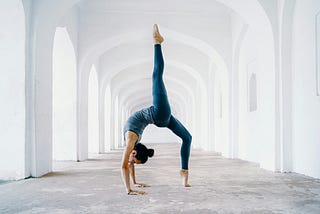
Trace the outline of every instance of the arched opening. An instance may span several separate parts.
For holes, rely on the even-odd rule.
[[[1,1],[0,6],[0,60],[1,73],[0,84],[0,98],[2,101],[0,115],[1,120],[0,127],[0,179],[19,179],[28,176],[24,168],[30,164],[26,162],[25,151],[25,110],[26,103],[25,96],[25,16],[23,6],[20,0],[15,0],[11,1]]]
[[[95,153],[99,153],[99,122],[98,99],[98,78],[97,74],[96,67],[93,65],[90,72],[88,83],[88,150],[89,154]]]
[[[53,131],[53,160],[76,160],[76,150],[77,152],[76,143],[76,59],[74,49],[66,28],[58,27],[55,33],[53,51],[53,91],[52,95],[53,111],[52,117],[53,125],[52,127]]]
[[[119,140],[118,142],[120,132],[119,131],[119,122],[120,124],[119,117],[119,96],[117,95],[115,96],[114,109],[114,119],[113,123],[115,128],[114,129],[114,133],[116,137],[115,138],[116,142],[114,142],[114,145],[115,149],[118,149],[120,144]]]
[[[105,104],[105,109],[102,110],[105,112],[105,132],[104,143],[105,151],[110,151],[111,149],[111,142],[110,144],[111,138],[111,115],[111,96],[110,85],[108,85],[105,92],[105,96],[104,100]]]

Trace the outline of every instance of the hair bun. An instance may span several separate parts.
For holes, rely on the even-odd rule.
[[[152,157],[154,154],[154,149],[148,149],[148,157]]]

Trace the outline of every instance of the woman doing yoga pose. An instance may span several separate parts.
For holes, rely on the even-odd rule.
[[[130,174],[134,185],[137,187],[145,187],[148,185],[136,183],[135,177],[134,164],[144,164],[148,159],[148,157],[153,157],[154,149],[147,149],[147,147],[139,142],[141,138],[143,131],[147,125],[154,124],[159,127],[166,127],[182,139],[182,143],[180,152],[181,158],[181,165],[182,165],[180,173],[183,178],[183,185],[186,187],[191,187],[188,183],[188,166],[192,136],[184,126],[172,115],[165,86],[163,80],[164,62],[162,54],[161,45],[163,38],[160,34],[156,23],[153,28],[154,52],[154,68],[152,76],[152,88],[153,104],[151,107],[140,110],[131,115],[124,126],[124,135],[126,142],[126,147],[123,154],[122,163],[122,176],[128,194],[144,194],[145,192],[130,189]]]

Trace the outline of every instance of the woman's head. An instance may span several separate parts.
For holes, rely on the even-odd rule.
[[[153,149],[149,149],[144,145],[140,143],[137,143],[134,148],[133,154],[134,158],[138,160],[139,161],[135,161],[136,163],[140,163],[139,162],[143,164],[148,160],[148,157],[152,157],[154,155],[154,151]]]

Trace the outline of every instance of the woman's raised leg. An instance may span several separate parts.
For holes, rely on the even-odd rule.
[[[158,124],[167,123],[169,120],[171,113],[171,111],[167,95],[167,92],[163,81],[164,63],[161,46],[163,39],[158,30],[158,29],[157,25],[154,25],[153,35],[154,37],[154,68],[152,76],[152,85],[153,107],[153,115],[156,125]]]

